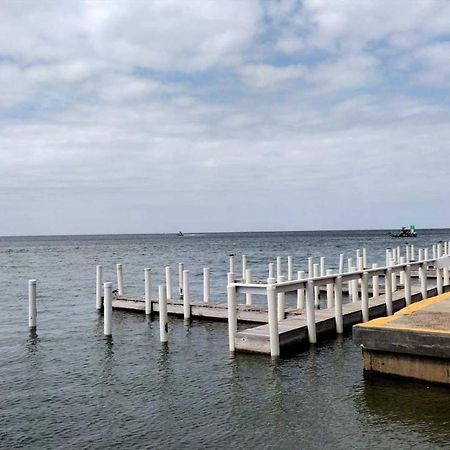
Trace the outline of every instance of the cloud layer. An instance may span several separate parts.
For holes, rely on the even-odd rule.
[[[446,175],[450,161],[446,142],[450,142],[448,88],[450,81],[450,4],[445,1],[421,2],[399,1],[226,1],[180,0],[148,1],[10,1],[0,5],[0,206],[3,211],[0,234],[24,234],[195,231],[396,227],[412,221],[420,226],[448,226],[450,214],[442,208],[447,196]]]

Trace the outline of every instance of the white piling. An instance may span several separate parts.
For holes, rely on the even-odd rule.
[[[348,258],[347,261],[347,272],[351,272],[352,270],[353,264],[353,260],[352,258]]]
[[[229,257],[229,273],[235,273],[235,256],[234,254],[230,254]]]
[[[438,267],[435,269],[436,273],[437,292],[438,296],[439,295],[443,293],[443,285],[442,272],[442,268],[438,268]]]
[[[356,261],[358,265],[359,258],[361,257],[361,251],[362,250],[358,249],[356,251]]]
[[[297,290],[297,308],[299,309],[303,309],[305,306],[305,289],[303,288]],[[301,280],[305,278],[305,272],[303,271],[298,271],[298,279]]]
[[[273,263],[269,263],[269,277],[267,278],[274,278],[275,276],[275,264]]]
[[[275,278],[271,277],[267,281],[269,285],[267,288],[268,317],[269,332],[270,344],[270,351],[272,357],[276,357],[280,355],[280,348],[279,339],[277,309],[277,296],[276,289],[273,283],[275,283]]]
[[[312,278],[314,276],[313,271],[313,257],[309,257],[307,258],[308,264],[308,278]]]
[[[406,267],[404,275],[404,282],[405,298],[405,302],[408,306],[411,302],[411,266],[408,264]]]
[[[36,280],[29,280],[28,283],[29,310],[29,328],[33,329],[36,328],[37,324],[37,313],[36,294],[37,290],[36,285],[37,284]]]
[[[169,302],[172,298],[172,287],[171,272],[171,268],[170,266],[166,266],[165,268],[166,288],[166,301],[169,300]]]
[[[437,248],[436,244],[433,244],[432,249],[432,258],[435,259],[437,258]]]
[[[314,285],[312,280],[307,280],[306,297],[306,306],[307,324],[309,343],[316,343],[317,341],[316,333],[315,312],[314,286]]]
[[[208,268],[204,268],[203,271],[203,300],[205,303],[209,303],[210,299],[210,269]],[[246,272],[247,272],[251,271],[248,268]],[[250,278],[251,280],[251,276],[250,274]]]
[[[378,297],[379,295],[379,276],[377,275],[375,275],[372,277],[372,281],[373,297]],[[374,269],[378,268],[378,264],[374,263],[373,265],[372,263],[372,268]]]
[[[145,313],[146,315],[150,315],[152,311],[151,294],[151,269],[149,268],[145,268],[144,271],[144,284],[145,290],[144,288],[145,294]]]
[[[276,274],[277,278],[282,275],[282,259],[279,255],[276,260],[276,267],[277,269]]]
[[[118,294],[123,296],[124,292],[123,271],[123,269],[122,264],[116,264],[117,285],[118,289]]]
[[[317,308],[321,307],[320,306],[320,290],[319,286],[314,286],[314,303]],[[314,278],[319,277],[320,271],[320,269],[319,264],[313,264],[313,274]]]
[[[183,274],[183,312],[184,320],[189,320],[191,317],[190,294],[189,289],[189,271],[184,269]]]
[[[245,273],[247,269],[247,257],[246,255],[242,255],[242,280],[244,283],[245,279]]]
[[[422,299],[426,299],[427,297],[427,289],[428,291],[427,284],[427,268],[428,264],[424,261],[421,266],[419,268],[419,274],[421,289],[421,293]]]
[[[359,271],[363,271],[364,269],[364,261],[362,256],[360,256],[357,260],[357,270]]]
[[[320,257],[320,276],[325,276],[326,272],[326,269],[325,264],[326,260],[324,256]]]
[[[159,307],[159,314],[160,336],[160,342],[164,343],[168,341],[168,324],[167,301],[167,287],[164,285],[159,285],[158,289]]]
[[[339,256],[339,272],[340,274],[344,272],[344,255],[342,252]]]
[[[112,336],[112,282],[105,282],[104,285],[104,336]]]
[[[427,260],[428,260],[428,254],[429,256],[428,248],[424,248],[424,259]]]
[[[284,292],[278,292],[277,295],[278,316],[278,321],[284,320],[285,318],[285,309],[286,305],[285,294]],[[285,277],[283,276],[278,276],[277,279],[277,283],[280,283],[285,281]]]
[[[228,273],[227,299],[228,320],[229,342],[229,348],[230,352],[235,352],[235,336],[237,329],[237,316],[236,293],[236,288],[234,284],[234,273]]]
[[[103,268],[101,265],[97,265],[96,268],[96,307],[97,311],[102,309],[103,279]]]
[[[401,254],[401,248],[399,245],[397,248],[397,252],[395,262],[395,264],[398,264],[400,260]]]
[[[179,263],[178,265],[179,291],[179,298],[182,299],[183,297],[183,277],[184,265],[183,263]]]
[[[363,260],[363,269],[364,269],[368,268],[367,255],[367,251],[365,247],[362,250],[363,256],[362,254]]]
[[[391,271],[392,277],[391,275],[392,281],[391,279],[392,290],[394,293],[397,289],[397,273],[392,272],[392,269]],[[395,262],[394,260],[391,260],[390,265],[391,267],[394,266]]]
[[[437,245],[437,257],[441,257],[442,255],[442,241],[440,241]]]
[[[391,253],[391,249],[389,248],[387,248],[385,252],[385,265],[388,266],[389,264],[389,262],[392,257]]]
[[[403,260],[408,263],[411,261],[410,256],[410,246],[407,242],[405,245],[405,257],[400,258],[400,264],[402,260]]]
[[[362,274],[361,285],[361,301],[362,317],[362,321],[366,323],[369,319],[369,315],[368,286],[368,274],[369,273],[365,272]]]
[[[423,250],[424,249],[420,248],[418,250],[418,261],[422,261],[423,259]]]
[[[342,276],[337,276],[335,284],[335,315],[336,331],[339,335],[343,333],[343,318],[342,295]]]
[[[413,244],[411,244],[410,251],[410,255],[411,261],[415,261],[416,260],[415,255],[415,245]]]
[[[252,283],[252,276],[251,269],[246,269],[245,276],[245,283],[249,284]],[[246,301],[246,305],[252,305],[252,294],[248,293],[245,294]]]
[[[393,313],[392,292],[392,270],[390,267],[386,269],[385,278],[385,296],[386,312],[388,316],[392,315]]]
[[[353,280],[351,281],[352,295],[352,302],[354,303],[358,301],[359,300],[358,287],[358,280]],[[352,272],[357,272],[357,267],[353,266],[352,268]]]
[[[404,286],[405,280],[405,275],[404,270],[401,270],[400,274],[400,278],[399,280],[400,284]],[[406,264],[408,262],[408,258],[406,257],[401,257],[400,260],[400,264]]]
[[[334,305],[334,282],[330,282],[326,284],[327,300],[327,308],[332,308]],[[326,270],[326,275],[331,275],[333,274],[333,270],[329,269]]]
[[[288,281],[294,280],[293,279],[293,258],[292,256],[288,256],[287,258],[288,272]]]
[[[443,270],[443,282],[444,286],[448,286],[450,284],[449,267],[444,267]]]

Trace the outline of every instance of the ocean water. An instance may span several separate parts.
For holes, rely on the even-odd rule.
[[[385,247],[403,245],[404,241],[390,239],[384,231],[191,234],[181,238],[173,235],[66,236],[50,237],[0,237],[0,448],[46,449],[51,448],[325,448],[450,448],[450,389],[423,383],[362,376],[359,350],[349,334],[274,360],[262,355],[228,354],[226,323],[195,320],[189,325],[176,318],[169,318],[169,344],[160,345],[158,318],[124,312],[113,312],[113,338],[103,337],[102,316],[95,311],[95,264],[103,264],[105,280],[115,281],[114,263],[123,263],[126,292],[143,295],[144,267],[151,267],[154,286],[162,282],[166,265],[173,267],[174,287],[180,260],[190,270],[192,298],[200,298],[203,267],[210,267],[212,301],[224,301],[228,254],[235,253],[238,267],[241,253],[247,254],[249,266],[257,277],[267,277],[267,263],[279,256],[293,255],[296,270],[305,270],[307,256],[326,256],[328,268],[337,268],[339,252],[354,258],[356,248],[367,247],[369,263],[383,263]],[[27,279],[38,279],[38,329],[32,333],[28,330]],[[414,242],[417,248],[450,238],[450,230],[421,230]]]

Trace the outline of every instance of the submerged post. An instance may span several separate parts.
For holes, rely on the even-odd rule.
[[[146,315],[150,315],[152,311],[151,294],[151,269],[149,268],[145,268],[144,272],[145,286],[145,313]]]
[[[123,271],[123,269],[122,264],[116,264],[116,272],[117,278],[118,294],[123,296],[124,292]]]
[[[102,298],[103,278],[103,269],[101,265],[97,265],[96,268],[96,309],[101,311],[102,307]]]
[[[112,336],[112,282],[105,282],[104,285],[104,336]]]
[[[275,284],[275,278],[268,278],[267,294],[268,312],[269,337],[270,341],[270,352],[272,357],[276,357],[280,355],[279,334],[278,329],[277,296]]]
[[[369,319],[369,315],[368,286],[368,272],[364,272],[362,275],[361,286],[361,299],[362,321],[366,323]]]
[[[342,276],[337,276],[335,283],[335,316],[336,330],[337,334],[343,334],[343,319],[342,296]]]
[[[167,301],[167,287],[163,285],[159,285],[158,289],[159,307],[160,342],[164,343],[168,341],[168,324]]]
[[[234,273],[228,273],[227,298],[228,322],[229,348],[230,353],[235,351],[235,336],[237,329],[237,314],[236,307],[237,309],[236,300],[236,288],[234,284]]]
[[[210,299],[210,269],[208,268],[204,268],[203,271],[203,300],[205,303],[209,303]],[[249,270],[251,269],[247,269],[247,271]]]
[[[172,289],[171,272],[171,268],[170,266],[166,266],[165,268],[166,288],[166,302],[172,299]]]
[[[36,280],[29,280],[28,283],[29,310],[29,328],[32,329],[36,328],[37,322],[37,316],[36,293],[36,284],[37,284]]]
[[[184,318],[185,320],[189,320],[191,316],[190,302],[189,285],[189,271],[184,269],[183,274],[183,312]]]
[[[316,332],[315,313],[314,287],[313,281],[310,278],[307,282],[306,297],[306,305],[307,325],[309,342],[313,344],[317,342]]]

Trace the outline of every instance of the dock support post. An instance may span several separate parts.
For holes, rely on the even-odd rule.
[[[339,256],[339,274],[343,273],[344,271],[344,255],[342,252]]]
[[[432,258],[435,259],[437,258],[437,248],[436,244],[433,244],[432,249]]]
[[[104,285],[104,336],[112,336],[112,283],[107,281]]]
[[[277,269],[276,273],[277,279],[282,273],[282,258],[279,256],[278,255],[276,262],[276,269]]]
[[[171,268],[170,266],[166,266],[165,268],[166,288],[166,300],[171,300],[172,298],[172,289],[171,272]]]
[[[362,249],[363,257],[362,255],[363,259],[363,269],[369,268],[368,267],[367,260],[367,251],[365,247]]]
[[[304,309],[305,305],[305,289],[303,288],[301,288],[297,290],[297,308],[300,309]],[[305,272],[303,271],[298,271],[298,279],[301,280],[305,278]]]
[[[438,267],[434,270],[436,270],[436,276],[437,290],[437,294],[439,295],[443,293],[443,285],[442,272],[442,268],[438,268]]]
[[[103,278],[103,269],[101,265],[97,265],[96,268],[96,309],[101,311],[102,307],[102,298]]]
[[[229,257],[229,273],[235,273],[235,256],[234,254],[230,254]]]
[[[278,316],[278,321],[284,320],[285,318],[285,309],[286,305],[285,294],[284,292],[278,292],[277,295]],[[285,277],[281,275],[277,277],[277,283],[280,283],[285,281]]]
[[[354,303],[358,301],[359,300],[358,289],[358,281],[360,280],[353,280],[351,281],[352,293],[352,302]],[[354,265],[352,268],[352,272],[356,272],[357,270],[357,269]]]
[[[325,276],[326,272],[325,262],[326,260],[324,256],[320,257],[320,276]]]
[[[151,294],[151,270],[150,268],[146,268],[144,269],[145,291],[145,313],[146,315],[150,315],[152,311]]]
[[[365,272],[362,275],[361,285],[361,289],[362,321],[366,323],[369,319],[369,311],[368,290],[368,274],[369,273]]]
[[[429,256],[428,248],[424,248],[424,259],[427,260],[428,260],[428,254]]]
[[[335,316],[336,330],[337,334],[343,334],[343,319],[342,296],[342,276],[337,276],[335,283]]]
[[[442,249],[443,251],[442,245],[442,241],[438,241],[440,242],[437,245],[437,256],[438,258],[442,256]]]
[[[410,261],[410,245],[411,244],[407,243],[405,245],[405,255],[407,256],[403,257],[405,263],[409,263]],[[400,258],[400,264],[402,259],[403,258]]]
[[[178,266],[179,290],[179,298],[182,299],[183,297],[183,277],[184,265],[183,263],[179,263]]]
[[[183,310],[184,320],[189,320],[191,317],[190,299],[189,290],[189,271],[184,269],[183,274]]]
[[[267,283],[272,283],[267,286],[268,319],[269,331],[270,347],[271,357],[278,357],[280,354],[279,333],[278,328],[277,305],[277,298],[276,287],[272,284],[276,281],[274,278],[269,278]]]
[[[450,284],[449,267],[444,267],[443,270],[443,278],[444,278],[443,282],[444,286],[448,286]]]
[[[393,294],[392,283],[392,270],[390,267],[386,269],[385,278],[385,294],[386,312],[388,316],[392,315],[393,313],[392,292]]]
[[[247,269],[247,257],[246,255],[242,255],[242,281],[245,282],[245,273]]]
[[[313,344],[317,342],[316,332],[315,313],[314,285],[314,283],[310,278],[307,282],[306,295],[306,305],[307,325],[309,342]]]
[[[387,248],[385,252],[385,266],[388,266],[390,264],[390,260],[392,256],[391,255],[391,249],[389,248]]]
[[[287,258],[288,270],[288,281],[291,281],[293,278],[293,258],[292,256],[288,256]]]
[[[400,273],[400,280],[399,278],[400,285],[403,285],[404,287],[405,281],[405,272],[403,268]],[[402,257],[400,259],[400,264],[406,264],[408,261],[409,263],[408,258]]]
[[[319,286],[314,286],[314,303],[316,308],[320,308],[320,300],[319,296],[320,294]],[[314,278],[319,277],[320,273],[320,269],[319,264],[315,263],[317,264],[313,264],[313,276]]]
[[[405,297],[405,301],[406,305],[412,304],[411,303],[411,266],[408,264],[406,267],[404,275],[404,283]]]
[[[269,277],[267,278],[274,278],[275,276],[275,267],[274,263],[269,263]]]
[[[364,262],[363,257],[360,256],[357,260],[356,262],[357,264],[357,270],[359,271],[363,271],[364,269]]]
[[[332,308],[334,305],[334,282],[330,282],[326,284],[327,300],[327,308]],[[331,275],[333,274],[333,270],[329,269],[326,270],[326,275]]]
[[[117,285],[118,289],[118,294],[123,296],[124,292],[123,271],[123,269],[122,264],[116,264]]]
[[[168,324],[167,301],[167,287],[163,285],[159,285],[158,289],[159,297],[158,295],[159,301],[159,312],[160,338],[160,342],[164,343],[168,342]]]
[[[392,268],[391,270],[392,276],[391,282],[392,288],[392,292],[395,292],[397,289],[397,274],[396,272],[392,272]],[[391,260],[390,265],[391,267],[394,266],[395,262],[394,260]]]
[[[245,283],[250,284],[252,283],[252,276],[251,269],[246,269],[245,276],[245,280],[244,278]],[[246,301],[246,305],[252,305],[252,294],[248,293],[246,294],[245,295]]]
[[[419,269],[419,275],[421,288],[421,292],[422,300],[427,298],[427,289],[428,291],[427,284],[427,272],[428,264],[425,262],[423,262]]]
[[[372,289],[373,291],[372,296],[374,297],[378,297],[379,295],[379,277],[378,275],[374,275],[372,278]],[[378,268],[378,264],[374,263],[373,265],[372,263],[372,268],[374,269]]]
[[[313,269],[313,257],[309,256],[307,260],[308,262],[308,278],[312,278],[314,276]]]
[[[413,244],[411,244],[410,253],[410,259],[411,257],[410,261],[415,261],[415,245]]]
[[[423,250],[424,249],[420,248],[418,250],[418,261],[422,261],[423,259]]]
[[[229,350],[231,352],[235,352],[235,336],[237,329],[237,317],[236,292],[236,288],[234,284],[234,273],[228,273],[227,299],[228,319]]]
[[[29,328],[31,329],[35,329],[37,324],[37,316],[36,293],[36,284],[37,284],[36,280],[29,280],[28,283],[29,310]]]
[[[203,300],[205,303],[209,303],[210,299],[210,269],[208,268],[204,268],[203,271]],[[251,269],[247,269],[247,273],[249,270]]]

